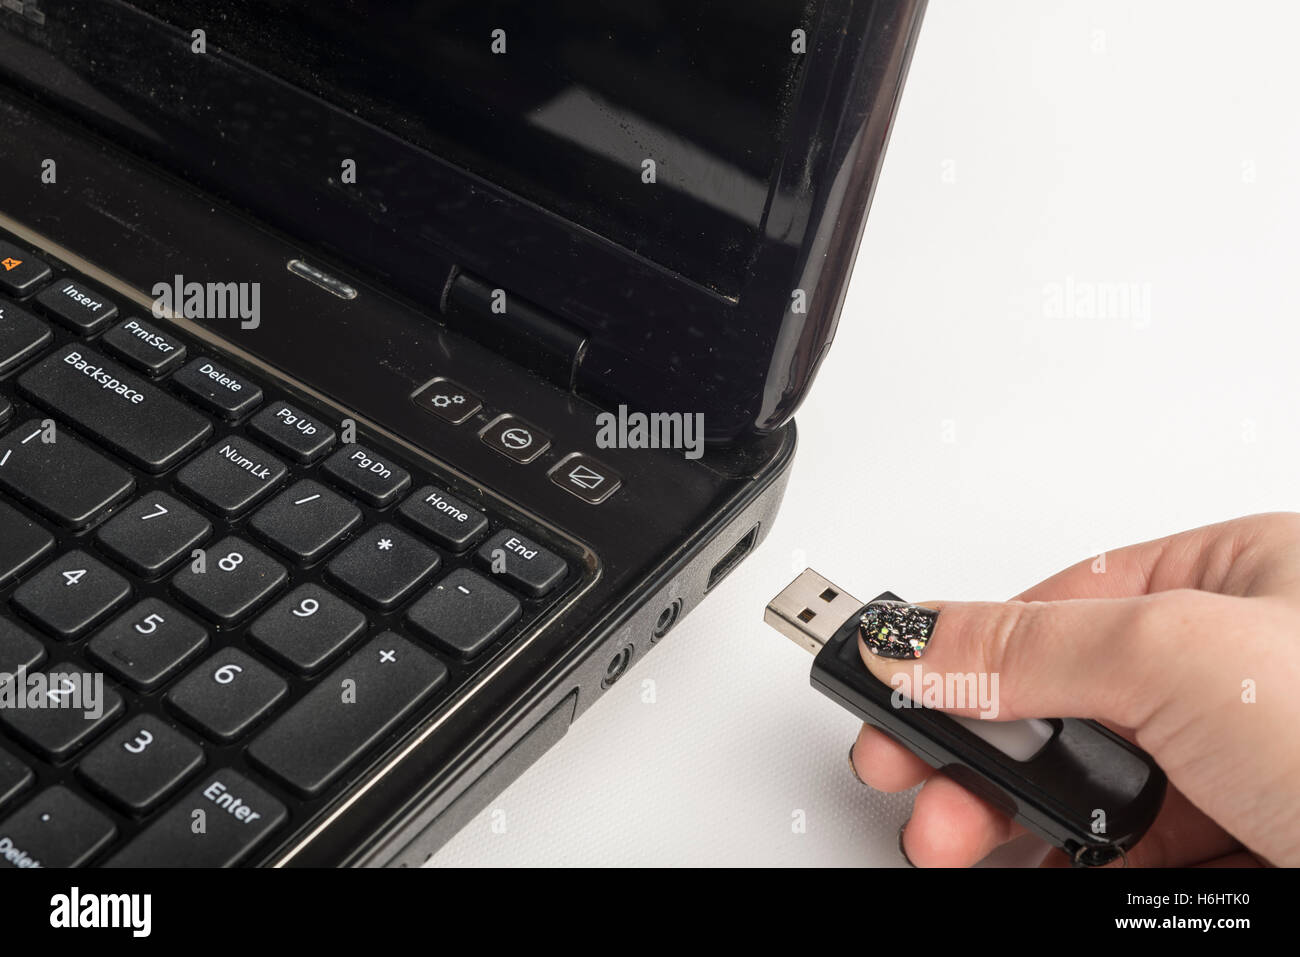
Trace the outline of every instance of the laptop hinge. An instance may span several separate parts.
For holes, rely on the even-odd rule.
[[[583,332],[532,304],[473,274],[461,272],[455,276],[444,299],[443,310],[447,326],[477,340],[510,359],[535,371],[568,390],[572,390],[587,338]]]

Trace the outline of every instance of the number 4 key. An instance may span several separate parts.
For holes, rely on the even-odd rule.
[[[125,579],[85,552],[78,550],[66,554],[52,562],[14,592],[12,602],[18,610],[56,638],[67,640],[80,636],[128,598],[131,588]]]

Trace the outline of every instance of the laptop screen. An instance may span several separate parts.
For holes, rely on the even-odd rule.
[[[552,3],[495,2],[491,0],[387,0],[383,3],[297,0],[226,0],[203,20],[213,46],[317,95],[451,162],[725,296],[736,294],[767,216],[771,185],[781,153],[784,121],[797,88],[802,57],[791,55],[800,27],[811,31],[815,13],[811,0],[766,0],[756,3],[667,0],[632,4],[570,0]],[[175,0],[135,0],[135,5],[185,30],[194,19],[192,4]]]

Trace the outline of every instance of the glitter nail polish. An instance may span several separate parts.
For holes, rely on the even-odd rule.
[[[894,659],[920,658],[929,642],[939,613],[935,610],[900,601],[880,600],[868,604],[859,619],[859,632],[867,648],[876,656]]]

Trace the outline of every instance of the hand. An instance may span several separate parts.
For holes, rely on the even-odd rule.
[[[1300,514],[1276,513],[1246,517],[1107,553],[1068,568],[1006,603],[925,602],[940,612],[930,641],[919,660],[889,660],[861,650],[868,668],[883,681],[921,665],[923,672],[999,674],[998,719],[1077,717],[1101,720],[1151,754],[1167,774],[1171,788],[1151,830],[1128,854],[1130,866],[1300,865]],[[850,754],[855,771],[864,782],[883,792],[904,790],[924,781],[901,839],[907,857],[917,866],[969,866],[1025,830],[870,726],[864,726]],[[1055,850],[1044,864],[1067,865],[1065,855]],[[978,717],[976,707],[952,711]]]

